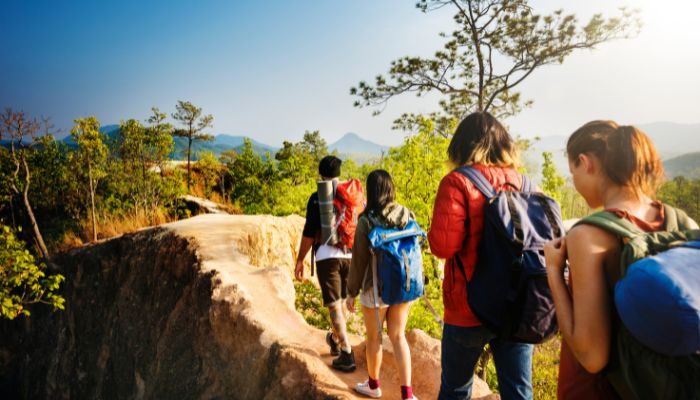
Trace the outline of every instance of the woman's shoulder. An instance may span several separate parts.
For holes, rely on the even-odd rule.
[[[566,235],[567,247],[570,248],[575,247],[581,249],[591,249],[595,248],[604,250],[617,248],[619,246],[620,240],[616,235],[600,227],[583,223],[574,226]]]

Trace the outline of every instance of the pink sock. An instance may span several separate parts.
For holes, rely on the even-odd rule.
[[[380,382],[379,379],[374,379],[368,376],[368,382],[370,389],[375,389],[379,387],[380,386]]]
[[[412,386],[403,386],[402,384],[401,389],[402,399],[406,400],[407,399],[412,399],[413,397],[412,390]]]

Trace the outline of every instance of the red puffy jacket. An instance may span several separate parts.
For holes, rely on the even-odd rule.
[[[444,320],[447,324],[466,327],[482,325],[467,305],[466,283],[454,257],[459,257],[464,267],[467,279],[471,279],[477,260],[479,246],[481,241],[484,222],[483,212],[486,199],[468,179],[459,173],[453,171],[443,178],[440,183],[434,207],[432,220],[428,238],[432,253],[439,258],[446,259],[443,284]],[[523,177],[514,168],[488,167],[478,164],[472,166],[482,172],[497,191],[504,190],[504,184],[509,183],[520,189]]]

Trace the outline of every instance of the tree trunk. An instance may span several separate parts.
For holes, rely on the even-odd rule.
[[[97,241],[96,217],[95,203],[94,198],[94,185],[92,175],[91,166],[88,166],[89,187],[90,193],[91,206],[92,222],[92,229],[93,237],[92,241]]]
[[[187,184],[188,194],[190,190],[190,166],[191,154],[192,140],[192,136],[189,136],[188,139],[187,163]]]
[[[25,183],[23,193],[23,198],[24,204],[32,226],[37,243],[44,259],[48,261],[49,259],[49,253],[45,244],[37,223],[36,219],[32,210],[28,197],[28,192],[30,181],[30,174],[26,159],[22,159],[25,171]]]
[[[13,199],[15,195],[13,194],[9,196],[9,201],[11,214],[12,228],[16,230],[17,229],[15,215],[14,207],[14,203]]]
[[[225,195],[225,177],[224,173],[222,173],[220,174],[221,182],[221,191],[222,201],[224,201],[224,203],[226,198]]]

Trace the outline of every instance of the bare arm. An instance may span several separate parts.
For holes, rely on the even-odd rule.
[[[295,269],[295,276],[297,280],[302,281],[304,277],[304,267],[303,263],[306,256],[309,251],[313,245],[314,238],[310,237],[302,236],[297,257]]]
[[[545,246],[548,278],[554,301],[558,323],[563,337],[582,366],[590,373],[595,373],[603,369],[608,364],[611,341],[611,301],[605,273],[605,264],[612,252],[616,251],[619,245],[616,237],[596,227],[581,225],[573,229],[563,241],[552,241]],[[564,282],[563,265],[568,255],[571,280],[573,285],[573,298]]]

